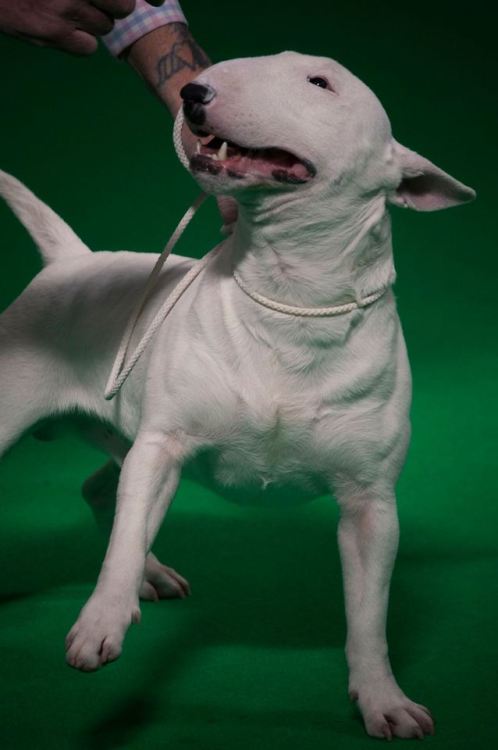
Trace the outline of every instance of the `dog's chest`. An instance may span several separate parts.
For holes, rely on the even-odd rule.
[[[165,391],[169,423],[199,439],[199,448],[210,458],[202,464],[220,485],[263,487],[270,485],[320,484],[322,489],[338,471],[359,474],[375,462],[384,427],[384,403],[393,383],[392,354],[383,346],[372,346],[373,333],[362,327],[363,334],[354,325],[354,316],[297,326],[293,320],[277,326],[274,320],[266,328],[251,319],[250,311],[229,315],[230,306],[226,304],[223,317],[211,308],[208,327],[201,316],[195,319],[202,333],[202,346],[180,348],[186,336],[177,335],[177,349],[169,345],[170,361],[182,362],[182,371],[169,371]],[[356,334],[350,335],[353,326]]]
[[[316,462],[316,454],[313,450],[313,410],[310,404],[281,391],[276,397],[259,399],[245,397],[241,401],[240,406],[234,416],[231,430],[218,446],[218,459],[216,463],[216,478],[224,484],[249,483],[257,483],[265,486],[268,482],[299,479],[304,474],[308,474],[313,458]]]
[[[263,344],[261,339],[246,337],[238,326],[233,336],[230,331],[221,344],[210,343],[208,356],[197,352],[189,370],[188,398],[181,398],[183,423],[187,416],[187,430],[196,435],[209,435],[211,447],[211,467],[217,481],[224,485],[250,485],[262,487],[272,483],[308,481],[312,474],[323,473],[326,463],[325,454],[317,438],[317,429],[330,388],[317,374],[306,350],[298,346],[298,354],[289,351],[288,347],[277,346],[275,338]],[[289,359],[296,365],[297,372],[288,363]],[[225,357],[228,350],[231,354],[230,358]]]
[[[243,487],[248,491],[253,490],[257,493],[270,487],[286,485],[300,486],[309,490],[314,488],[314,495],[317,490],[317,478],[326,464],[320,465],[320,451],[315,444],[313,419],[309,417],[309,406],[288,401],[280,397],[277,401],[268,399],[257,402],[244,398],[240,400],[238,408],[225,423],[226,431],[219,437],[200,461],[205,480],[222,487]]]
[[[291,378],[280,376],[278,368],[263,368],[257,377],[247,378],[242,384],[239,379],[236,399],[227,410],[222,430],[212,452],[211,465],[215,480],[222,485],[249,485],[263,489],[270,485],[291,484],[324,489],[336,465],[342,460],[344,442],[352,431],[349,425],[350,406],[342,403],[340,391],[336,392],[331,384],[315,383],[310,377]]]

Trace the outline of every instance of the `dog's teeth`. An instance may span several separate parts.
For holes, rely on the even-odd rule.
[[[220,160],[225,160],[227,157],[227,151],[228,147],[226,141],[224,141],[219,149],[217,154],[217,158]]]
[[[198,139],[196,143],[195,150],[195,154],[200,154],[201,150],[201,141]]]

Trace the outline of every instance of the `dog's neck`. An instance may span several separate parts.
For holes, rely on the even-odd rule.
[[[282,303],[306,307],[332,306],[359,300],[376,291],[393,283],[395,275],[392,257],[390,222],[383,195],[362,202],[342,199],[324,209],[322,201],[312,201],[298,194],[286,193],[278,196],[244,196],[239,203],[239,216],[230,241],[234,267],[246,286],[253,291]]]

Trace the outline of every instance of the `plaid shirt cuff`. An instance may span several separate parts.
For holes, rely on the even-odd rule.
[[[113,30],[101,38],[113,56],[118,56],[128,47],[138,39],[157,28],[170,23],[178,22],[188,24],[177,0],[166,0],[161,7],[153,7],[143,0],[137,0],[135,10],[126,18],[116,21]]]

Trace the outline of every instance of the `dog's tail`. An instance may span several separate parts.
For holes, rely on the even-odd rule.
[[[50,208],[40,200],[16,178],[0,169],[0,194],[5,200],[33,238],[39,249],[45,264],[78,256],[92,251],[84,244],[67,224]]]

